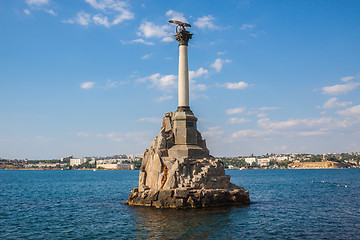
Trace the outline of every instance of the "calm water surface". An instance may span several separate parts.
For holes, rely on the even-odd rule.
[[[201,238],[216,239],[360,239],[360,169],[331,169],[327,170],[227,170],[233,183],[244,187],[250,191],[250,197],[253,204],[247,207],[237,207],[200,210],[164,210],[144,208],[135,208],[124,205],[131,189],[137,185],[139,171],[22,171],[0,170],[0,239],[150,239],[197,239]]]

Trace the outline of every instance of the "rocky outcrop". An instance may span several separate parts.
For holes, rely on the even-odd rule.
[[[131,192],[127,204],[135,206],[146,206],[160,208],[191,208],[214,207],[233,205],[245,205],[250,204],[249,195],[247,191],[240,187],[241,188],[225,189],[195,189],[179,188],[166,190],[160,189],[150,189],[140,192],[138,188],[134,188]]]
[[[231,205],[239,205],[250,204],[249,193],[243,188],[235,185],[230,182],[230,176],[225,174],[224,166],[222,162],[209,155],[209,151],[206,147],[206,142],[202,138],[201,134],[197,130],[197,145],[193,145],[185,146],[188,154],[184,157],[175,157],[183,154],[183,146],[175,145],[173,113],[166,113],[163,119],[161,131],[144,154],[139,176],[139,183],[138,187],[132,190],[126,203],[135,206],[150,206],[160,208],[192,208]],[[180,155],[176,151],[182,151]]]

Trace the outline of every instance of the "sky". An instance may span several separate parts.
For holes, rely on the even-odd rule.
[[[301,1],[236,0],[218,1],[212,0],[182,1],[136,0],[132,1],[114,0],[1,0],[0,5],[0,158],[19,159],[51,159],[71,155],[77,157],[144,153],[160,130],[163,113],[177,111],[177,95],[178,45],[174,39],[175,25],[168,23],[169,18],[184,21],[193,25],[189,29],[193,35],[188,48],[190,83],[190,106],[198,120],[198,129],[206,140],[211,154],[215,156],[229,156],[260,155],[268,153],[333,153],[360,152],[360,0],[323,0]]]

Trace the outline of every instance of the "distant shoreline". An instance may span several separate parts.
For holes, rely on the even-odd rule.
[[[45,169],[21,168],[10,168],[6,169],[0,169],[0,171],[2,170],[6,171],[7,170],[13,170],[30,171],[48,171],[46,170],[52,171],[56,170],[61,171],[94,171],[94,170],[97,171],[123,171],[126,169]],[[139,169],[135,169],[133,170],[137,170]],[[132,171],[131,169],[130,171]]]
[[[140,169],[129,170],[117,169],[62,169],[38,169],[18,168],[11,168],[9,169],[0,169],[1,172],[1,170],[5,171],[10,170],[29,171],[95,171],[135,171]],[[247,168],[243,169],[237,168],[225,168],[225,170],[234,170],[238,171],[247,170],[295,170],[300,169],[304,170],[309,169],[315,170],[334,169],[360,169],[358,168],[345,168],[337,167],[333,167],[331,168]]]

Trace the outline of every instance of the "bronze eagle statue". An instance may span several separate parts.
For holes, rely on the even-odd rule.
[[[180,27],[180,31],[181,31],[185,30],[186,32],[185,26],[186,27],[190,27],[192,26],[188,23],[186,23],[176,20],[170,20],[167,22],[172,23],[177,25],[176,30],[177,34],[178,32],[178,27]]]

